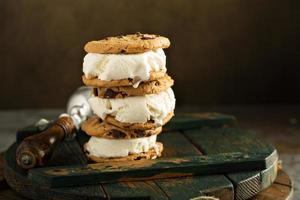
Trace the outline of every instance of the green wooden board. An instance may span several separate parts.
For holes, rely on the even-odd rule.
[[[245,152],[243,153],[254,152],[258,150],[261,152],[272,152],[266,160],[267,164],[268,172],[273,172],[274,174],[268,178],[261,176],[261,171],[249,170],[248,172],[244,172],[228,173],[227,176],[232,182],[234,186],[235,190],[235,199],[247,199],[253,196],[266,187],[262,184],[270,185],[270,183],[274,181],[276,174],[274,168],[278,165],[274,165],[274,160],[276,160],[278,156],[276,151],[273,146],[263,140],[252,135],[246,131],[243,131],[238,129],[226,128],[223,129],[212,129],[190,130],[185,131],[184,134],[193,142],[195,146],[198,146],[202,148],[202,151],[207,154],[217,154],[223,152]],[[224,140],[213,140],[217,137],[222,137]],[[261,181],[262,177],[266,179]],[[248,187],[251,185],[253,187]],[[269,179],[272,177],[272,180]]]
[[[212,196],[220,198],[223,200],[229,200],[233,199],[234,194],[233,190],[233,186],[231,182],[223,175],[213,175],[209,176],[198,176],[178,178],[168,179],[163,179],[155,180],[160,189],[162,189],[168,197],[170,199],[177,200],[197,198],[198,197],[204,195]],[[165,148],[163,156],[168,157],[177,157],[191,155],[204,155],[194,145],[190,145],[190,142],[186,136],[179,132],[168,132],[170,133],[161,134],[160,140],[165,146]],[[175,150],[179,148],[181,150]]]
[[[25,173],[16,166],[14,155],[17,143],[6,152],[5,176],[10,186],[20,193],[30,198],[37,199],[184,199],[197,198],[203,195],[209,195],[225,199],[232,199],[237,196],[236,190],[238,185],[245,181],[241,175],[238,183],[230,179],[228,174],[221,171],[212,171],[215,175],[199,175],[190,177],[172,178],[133,181],[127,182],[101,183],[97,181],[92,185],[85,185],[75,184],[78,186],[66,187],[61,183],[60,187],[52,188],[46,187],[37,179],[30,179],[29,176],[33,171],[40,172],[47,168],[36,169]],[[228,121],[224,120],[225,115],[221,115],[220,120],[215,113],[212,118],[205,114],[208,119],[200,118],[197,127],[195,127],[195,115],[189,118],[193,121],[192,126],[188,126],[188,120],[182,117],[177,115],[178,119],[175,118],[172,122],[175,128],[168,128],[168,130],[180,130],[180,132],[172,131],[164,133],[159,136],[159,140],[163,142],[165,147],[161,161],[185,157],[191,158],[195,157],[199,158],[208,156],[209,149],[214,149],[206,145],[205,140],[203,145],[198,146],[197,140],[192,138],[188,134],[195,134],[195,131],[201,134],[207,133],[212,127],[220,133],[224,129],[228,132],[235,131],[240,134],[245,133],[237,129],[220,128],[223,127],[231,127],[235,122],[233,117],[227,116]],[[83,135],[78,135],[79,143],[75,141],[67,141],[57,149],[48,166],[49,169],[58,168],[68,168],[72,165],[83,166],[89,166],[86,159],[81,150],[81,144],[88,138]],[[262,179],[261,182],[266,182],[265,184],[253,185],[253,181],[248,187],[253,188],[258,187],[262,189],[272,182],[274,175],[274,166],[276,163],[277,153],[275,156],[270,152],[274,156],[268,156],[263,168],[269,168],[257,171],[261,172],[260,177],[270,177]],[[267,153],[266,146],[269,146],[269,150],[274,150],[269,145],[259,145],[263,150],[263,154]],[[244,151],[227,151],[232,155],[240,155]],[[243,172],[244,178],[251,179],[250,174],[252,173]],[[181,123],[185,123],[185,127],[181,128],[175,122],[176,120]],[[212,157],[224,154],[224,152],[211,153]],[[257,148],[257,152],[246,152],[251,157],[251,154],[259,155]],[[83,180],[78,178],[73,180],[77,183]],[[218,136],[214,140],[222,140]],[[188,172],[196,169],[189,168]],[[228,133],[224,134],[228,137]],[[251,144],[247,141],[247,145]],[[239,136],[234,137],[239,139]],[[246,156],[247,160],[250,157]],[[271,158],[274,158],[273,163]],[[129,173],[124,173],[125,176]],[[228,140],[222,139],[226,142]],[[189,117],[185,115],[185,118]]]
[[[239,152],[235,153],[222,153],[210,155],[188,156],[184,157],[162,158],[154,160],[133,161],[123,162],[120,164],[113,162],[109,163],[109,162],[104,163],[64,166],[46,167],[29,170],[28,177],[32,182],[48,187],[75,186],[112,182],[149,179],[156,179],[174,177],[192,176],[196,175],[224,173],[249,170],[263,170],[267,168],[266,161],[265,161],[269,154],[251,153],[243,154]]]

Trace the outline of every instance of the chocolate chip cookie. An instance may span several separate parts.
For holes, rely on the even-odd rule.
[[[127,54],[142,53],[147,51],[154,50],[160,48],[167,48],[170,46],[170,42],[168,38],[161,36],[152,34],[148,34],[136,33],[137,34],[132,34],[121,36],[111,37],[107,37],[103,39],[96,41],[91,41],[86,44],[84,48],[86,52],[90,53],[113,54],[121,54],[119,53]]]
[[[85,74],[84,76],[83,74],[82,79],[83,83],[87,86],[96,87],[102,87],[109,88],[114,87],[131,86],[131,87],[135,84],[136,80],[130,79],[115,80],[107,81],[101,80],[95,77],[93,78],[86,78]],[[153,81],[162,78],[166,76],[166,73],[161,71],[157,71],[159,72],[152,72],[150,73],[150,77],[148,81]]]
[[[156,80],[151,81],[143,82],[136,88],[135,88],[131,86],[111,87],[112,88],[97,87],[93,88],[94,97],[95,96],[97,96],[101,98],[123,98],[131,96],[142,96],[148,94],[157,94],[161,92],[166,90],[174,84],[174,83],[173,79],[169,76],[167,75],[163,77]]]
[[[159,127],[151,129],[146,130],[144,129],[133,129],[121,128],[103,121],[98,117],[98,116],[94,115],[88,119],[81,125],[81,129],[87,134],[91,136],[100,137],[108,139],[129,139],[147,137],[161,133],[163,127]]]
[[[161,126],[156,125],[154,122],[155,121],[149,120],[148,122],[144,123],[127,123],[121,122],[115,119],[115,117],[109,115],[105,118],[105,122],[109,123],[110,124],[114,125],[122,129],[129,129],[134,130],[136,129],[141,130],[145,130],[154,129]],[[166,124],[174,115],[173,111],[164,118],[163,123],[162,125]]]

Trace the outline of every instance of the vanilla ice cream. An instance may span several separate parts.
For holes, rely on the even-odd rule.
[[[134,87],[138,87],[138,85],[141,81],[145,81],[149,80],[150,76],[150,72],[157,72],[159,71],[166,72],[166,57],[162,49],[158,49],[156,50],[148,51],[143,53],[133,54],[105,54],[89,53],[84,57],[83,68],[84,75],[88,78],[92,78],[96,77],[101,80],[109,81],[114,80],[118,80],[132,78],[134,83]]]
[[[165,91],[161,92],[157,94],[152,94],[141,96],[128,97],[120,99],[106,99],[93,96],[88,100],[92,109],[92,111],[102,119],[104,119],[108,115],[115,116],[115,119],[121,122],[128,123],[144,123],[149,120],[153,120],[158,125],[163,125],[163,119],[171,112],[175,109],[175,99],[173,90],[170,88]]]
[[[149,137],[130,139],[109,139],[97,137],[91,137],[85,147],[87,151],[88,151],[90,155],[98,157],[124,157],[129,155],[130,154],[136,154],[144,152],[148,152],[151,148],[154,148],[157,152],[156,141],[156,135],[153,135]]]

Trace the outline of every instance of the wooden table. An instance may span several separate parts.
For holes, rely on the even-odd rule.
[[[217,111],[235,115],[238,119],[241,127],[249,129],[255,134],[262,135],[275,144],[283,161],[283,167],[291,176],[294,182],[295,189],[294,193],[296,198],[299,194],[298,188],[299,186],[299,175],[297,178],[300,168],[296,165],[300,163],[299,154],[300,150],[299,146],[299,125],[296,119],[300,119],[299,114],[299,107],[295,106],[275,107],[251,106],[253,107],[212,107],[208,108],[192,107],[185,107],[177,109],[177,111],[192,111],[196,112],[209,111]],[[50,119],[58,116],[63,110],[28,110],[26,111],[0,111],[0,118],[1,129],[0,140],[0,146],[1,150],[5,150],[14,139],[15,130],[31,123],[42,117]],[[287,190],[288,192],[289,184],[279,182],[275,181],[277,185],[274,189],[270,188],[265,191],[277,191],[278,199],[283,199],[279,196],[284,196],[282,192]],[[262,193],[260,197],[266,199],[266,194]],[[13,192],[5,190],[5,194]],[[283,190],[281,185],[285,186]]]

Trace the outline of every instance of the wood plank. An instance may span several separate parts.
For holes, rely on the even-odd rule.
[[[219,198],[223,200],[232,200],[234,196],[233,186],[229,180],[225,177],[221,175],[212,175],[208,176],[204,176],[188,177],[172,179],[163,179],[156,181],[159,186],[163,189],[170,199],[174,200],[191,199],[198,199],[202,196],[213,196]]]
[[[158,141],[162,142],[164,146],[164,149],[162,153],[162,157],[165,158],[177,157],[192,156],[202,155],[202,152],[201,152],[193,145],[190,142],[182,133],[174,131],[169,131],[171,132],[166,132],[159,135],[158,136]]]
[[[189,199],[198,197],[200,195],[206,195],[213,196],[221,198],[225,200],[229,200],[233,199],[234,193],[233,186],[229,180],[223,175],[212,175],[210,176],[199,176],[178,178],[168,179],[163,179],[155,180],[156,184],[168,195],[169,199],[176,200]],[[177,157],[191,155],[202,155],[202,153],[193,145],[190,142],[184,135],[178,132],[169,132],[160,135],[158,139],[165,145],[164,157]]]
[[[109,199],[140,199],[167,200],[168,198],[162,190],[158,187],[154,181],[140,181],[138,182],[122,182],[110,184],[103,184],[103,188],[104,187]]]
[[[284,171],[280,170],[279,170],[276,178],[274,182],[278,184],[285,185],[291,187],[292,187],[293,183],[292,183],[290,178],[289,177]]]
[[[234,126],[237,122],[237,121],[235,117],[231,115],[229,115],[218,113],[211,112],[209,113],[184,113],[176,114],[164,127],[164,129],[169,130],[175,131],[178,130],[186,130],[198,128],[209,127],[215,127]]]
[[[247,131],[234,128],[207,128],[203,129],[199,129],[191,130],[184,131],[184,135],[190,139],[198,149],[200,149],[205,155],[209,155],[222,153],[226,152],[227,153],[236,152],[248,154],[246,153],[265,153],[269,155],[266,159],[267,167],[271,166],[278,157],[276,150],[272,145],[262,139],[258,138],[251,134]]]
[[[115,198],[136,197],[139,199],[170,199],[161,188],[156,184],[161,180],[150,180],[148,181],[142,181],[128,182],[116,183],[102,184],[105,190],[109,197],[113,199]],[[163,157],[188,156],[195,155],[199,155],[198,150],[190,144],[188,140],[179,132],[166,132],[158,136],[158,141],[162,142],[164,145]],[[177,183],[177,179],[172,181]],[[180,150],[177,148],[180,147]]]
[[[278,171],[278,175],[277,177],[272,185],[261,192],[251,199],[252,200],[289,200],[293,199],[293,192],[292,185],[291,181],[289,177],[284,171],[280,170]],[[295,197],[294,195],[294,199],[297,199],[296,195]]]
[[[195,145],[202,149],[206,154],[214,154],[228,152],[256,152],[259,150],[264,152],[271,153],[274,151],[274,147],[267,142],[256,137],[248,132],[248,131],[235,128],[208,128],[204,129],[189,130],[185,131],[184,130],[184,134],[193,141]]]
[[[248,199],[252,197],[261,191],[272,185],[277,175],[277,168],[278,164],[275,160],[274,164],[267,169],[262,171],[253,171],[245,172],[231,173],[226,176],[231,180],[234,185],[235,189],[235,199],[239,200]]]
[[[41,194],[42,190],[38,190],[40,199],[54,199],[55,196],[57,198],[55,199],[64,200],[68,199],[73,200],[93,199],[102,200],[107,199],[107,198],[106,194],[101,185],[87,185],[89,186],[69,187],[65,187],[50,189],[52,190],[47,189],[43,192],[47,194]],[[51,194],[48,193],[51,192]]]
[[[235,190],[235,199],[238,200],[244,200],[254,196],[256,194],[261,191],[261,180],[260,171],[251,171],[249,172],[241,172],[229,174],[227,177],[231,180],[234,186]]]
[[[278,157],[277,153],[274,147],[268,143],[252,135],[246,131],[241,130],[233,128],[212,129],[206,128],[208,129],[194,130],[189,130],[184,132],[185,135],[193,141],[193,143],[207,155],[216,154],[224,152],[234,152],[247,153],[264,152],[270,155],[266,158],[267,168],[269,168],[263,175],[264,179],[263,180],[260,171],[252,170],[246,172],[228,173],[227,177],[231,180],[234,185],[235,189],[235,199],[239,200],[242,199],[246,199],[252,197],[260,191],[271,184],[271,180],[274,180],[275,177],[273,172],[274,164],[277,161]],[[272,179],[265,178],[269,175]]]
[[[63,166],[81,164],[87,164],[87,159],[83,152],[81,147],[76,140],[72,139],[73,140],[67,140],[57,146],[57,148],[55,149],[51,158],[47,164],[47,166],[53,166],[51,167],[59,166]]]
[[[167,178],[174,177],[198,175],[204,174],[225,173],[244,170],[257,170],[266,168],[266,164],[265,159],[267,155],[258,153],[253,154],[237,153],[230,153],[216,154],[208,156],[194,156],[167,158],[163,158],[155,160],[149,160],[131,161],[119,163],[115,162],[111,162],[83,165],[63,166],[38,168],[29,170],[28,174],[28,178],[34,182],[44,184],[48,187],[53,187],[68,186],[103,183],[108,182],[148,179]]]

